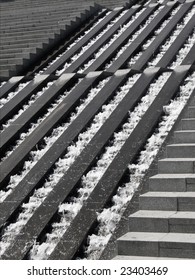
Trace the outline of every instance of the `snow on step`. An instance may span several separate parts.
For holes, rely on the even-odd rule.
[[[20,83],[18,87],[17,87],[15,91],[11,92],[10,92],[6,98],[1,98],[0,101],[0,108],[1,108],[7,103],[15,96],[24,88],[30,83],[30,81],[25,83]]]
[[[174,258],[179,256],[181,258],[195,258],[195,234],[181,233],[162,233],[150,232],[152,233],[146,232],[129,232],[122,237],[118,239],[118,250],[119,254],[124,255],[152,256],[157,257],[172,257]]]
[[[162,174],[162,173],[169,174],[167,173],[172,173],[176,174],[179,173],[195,173],[195,158],[164,158],[166,159],[159,160],[158,163],[158,172]]]

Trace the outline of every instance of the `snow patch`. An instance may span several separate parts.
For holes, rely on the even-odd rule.
[[[10,92],[6,98],[1,98],[0,101],[0,108],[1,108],[7,103],[14,97],[25,87],[30,83],[30,81],[25,83],[20,83],[16,90],[12,92]]]
[[[189,37],[184,45],[179,51],[175,60],[176,61],[173,61],[169,68],[172,69],[176,68],[175,67],[179,66],[188,54],[193,46],[195,45],[195,30],[194,28],[193,34]]]

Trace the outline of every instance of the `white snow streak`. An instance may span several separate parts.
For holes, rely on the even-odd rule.
[[[2,85],[4,85],[8,82],[4,81],[0,83],[0,88],[4,86]]]
[[[191,49],[195,44],[195,28],[193,34],[189,37],[187,41],[181,49],[180,49],[176,58],[175,61],[173,61],[169,68],[173,69],[178,66],[180,65],[187,55]]]
[[[25,87],[31,82],[27,82],[25,83],[20,83],[16,90],[12,92],[10,92],[6,98],[1,98],[0,101],[0,108],[1,108],[7,103],[15,96]]]

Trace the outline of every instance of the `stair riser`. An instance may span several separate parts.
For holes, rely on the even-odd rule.
[[[178,192],[195,191],[195,179],[178,179],[160,179],[150,178],[149,183],[149,190],[152,191],[161,191],[166,192],[164,191],[170,192],[168,191],[174,192],[174,191]]]
[[[195,198],[187,198],[167,197],[146,197],[142,196],[144,197],[140,197],[140,210],[156,210],[175,211],[195,211]]]
[[[166,242],[141,241],[126,241],[119,240],[118,243],[118,253],[121,255],[149,256],[158,257],[189,258],[195,259],[195,244],[186,243]]]
[[[162,257],[177,258],[175,257],[183,259],[184,258],[191,259],[195,259],[195,250],[188,249],[190,250],[185,249],[185,246],[183,249],[179,249],[171,248],[172,249],[166,248],[161,248],[160,251],[160,257]]]
[[[195,173],[195,162],[191,161],[191,162],[184,161],[174,162],[163,161],[159,161],[158,164],[158,172],[161,174],[168,174],[191,173]]]
[[[130,217],[129,220],[129,231],[136,232],[159,232],[186,233],[195,233],[195,219],[181,219],[183,220],[177,219],[157,218],[148,218]]]
[[[175,132],[174,135],[175,143],[195,143],[195,131],[193,132]]]
[[[182,146],[184,147],[176,146],[167,146],[167,156],[170,158],[194,158],[195,154],[195,146]]]
[[[151,256],[158,256],[158,243],[156,242],[145,242],[133,241],[135,242],[127,241],[120,241],[119,239],[118,244],[118,254],[121,255],[128,255]]]
[[[192,120],[188,119],[183,119],[181,123],[182,123],[182,130],[195,130],[195,119],[190,119]]]
[[[188,110],[188,117],[191,118],[195,118],[195,107],[193,106],[194,107],[189,107]]]
[[[190,101],[190,106],[195,106],[195,97],[193,97]]]

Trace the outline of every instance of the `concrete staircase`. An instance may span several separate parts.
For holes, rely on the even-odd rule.
[[[149,191],[140,196],[139,211],[129,216],[129,232],[118,239],[118,255],[113,259],[153,259],[168,258],[172,259],[183,258],[195,259],[195,96],[187,110],[186,116],[182,119],[180,124],[181,130],[174,132],[174,143],[167,146],[165,159],[161,159],[158,163],[159,173],[149,179]]]
[[[122,6],[128,1],[122,0],[117,1],[115,0],[99,0],[95,5],[93,0],[80,1],[78,6],[78,1],[74,0],[51,0],[47,1],[29,0],[16,0],[14,1],[0,1],[0,35],[1,39],[0,54],[0,74],[1,80],[6,80],[15,75],[21,75],[28,66],[35,60],[40,60],[40,58],[48,48],[56,45],[62,38],[66,38],[70,33],[72,34],[89,18],[98,12],[100,9],[98,3],[108,8],[113,8],[117,6]]]
[[[36,59],[40,60],[44,53],[60,42],[64,38],[68,37],[70,32],[72,33],[89,18],[95,14],[97,14],[100,9],[98,5],[94,5],[93,1],[89,2],[83,2],[78,6],[76,1],[68,1],[66,4],[64,0],[50,1],[45,1],[17,0],[16,1],[0,2],[0,13],[1,17],[0,22],[0,35],[1,39],[0,54],[0,74],[1,80],[5,80],[11,76],[20,74]]]

